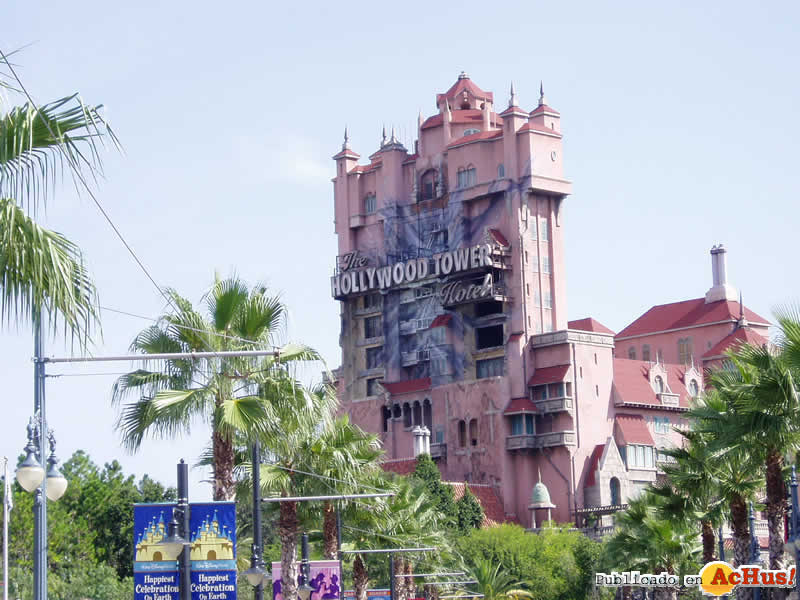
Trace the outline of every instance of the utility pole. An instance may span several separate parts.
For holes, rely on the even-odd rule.
[[[47,507],[46,484],[47,477],[45,475],[40,486],[35,493],[33,510],[34,514],[34,600],[47,600],[48,596],[47,583],[47,552],[48,548],[47,533]],[[47,433],[45,391],[45,365],[43,360],[44,348],[44,338],[42,326],[42,308],[37,306],[34,316],[34,415],[38,415],[39,422],[38,451],[38,457],[40,465],[46,465],[47,447]]]
[[[178,499],[176,511],[180,529],[179,533],[188,543],[190,528],[190,512],[188,500],[188,466],[182,458],[177,466]],[[190,544],[185,543],[179,557],[179,564],[180,600],[191,600],[191,580]]]

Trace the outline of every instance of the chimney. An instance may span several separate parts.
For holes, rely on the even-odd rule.
[[[419,426],[413,427],[412,433],[414,437],[413,446],[413,452],[415,458],[421,454],[425,452],[424,447],[424,435],[423,428]]]
[[[430,443],[431,433],[429,429],[425,426],[422,427],[423,439],[423,452],[429,455],[431,454]]]
[[[712,265],[712,286],[705,295],[705,302],[709,303],[724,300],[737,300],[737,292],[727,281],[727,262],[726,258],[727,252],[723,244],[712,246],[710,253]]]

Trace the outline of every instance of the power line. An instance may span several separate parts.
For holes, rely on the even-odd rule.
[[[346,485],[353,485],[353,483],[332,477],[326,476],[311,472],[305,471],[295,468],[284,467],[284,466],[273,463],[264,463],[276,468],[290,472],[294,472],[318,478],[345,484]],[[390,492],[387,490],[364,484],[357,484],[361,487],[374,490],[380,492]]]

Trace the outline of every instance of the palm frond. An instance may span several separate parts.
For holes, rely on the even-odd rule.
[[[97,292],[85,266],[82,254],[76,245],[58,233],[43,228],[25,214],[13,200],[0,198],[0,285],[2,296],[0,303],[0,317],[7,320],[21,317],[30,318],[38,306],[49,315],[51,325],[54,331],[62,320],[65,332],[77,337],[83,346],[87,342],[91,329],[98,324]]]

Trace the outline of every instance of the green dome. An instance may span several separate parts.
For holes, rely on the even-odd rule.
[[[531,499],[531,503],[529,508],[535,509],[544,508],[555,508],[551,501],[548,489],[540,480],[533,488]]]

